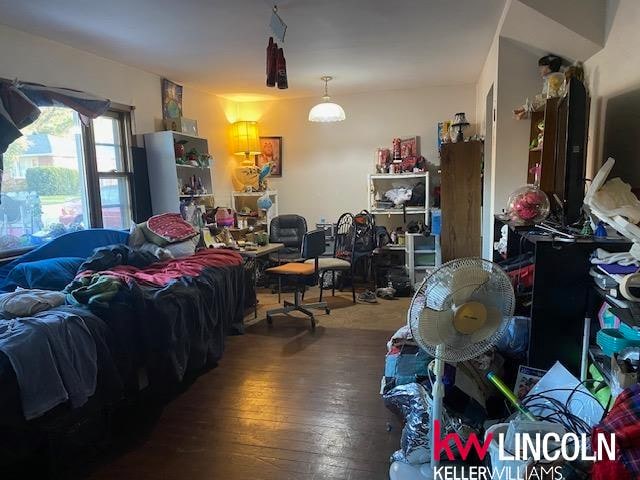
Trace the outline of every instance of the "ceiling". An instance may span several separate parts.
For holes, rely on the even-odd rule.
[[[272,5],[265,0],[74,0],[0,0],[0,22],[12,27],[45,37],[221,95],[246,94],[297,97],[321,94],[322,84],[319,78],[326,74],[335,76],[329,91],[337,97],[344,93],[400,89],[429,85],[475,83],[492,41],[505,0],[457,0],[453,2],[438,0],[281,0],[277,10],[288,26],[284,48],[287,62],[289,89],[282,91],[265,86],[265,53]]]

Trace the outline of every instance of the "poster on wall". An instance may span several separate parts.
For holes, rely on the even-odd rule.
[[[261,153],[255,156],[255,162],[257,167],[262,168],[266,163],[271,163],[271,171],[270,176],[275,177],[282,177],[282,136],[259,136]]]
[[[420,155],[419,137],[414,135],[414,137],[402,138],[400,142],[401,158],[403,159],[409,157],[416,157]]]
[[[163,119],[173,119],[182,117],[182,105],[183,87],[167,79],[162,78],[162,101]]]

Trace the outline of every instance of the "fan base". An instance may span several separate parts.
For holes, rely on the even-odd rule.
[[[432,480],[435,478],[434,471],[429,462],[418,466],[411,465],[406,463],[396,461],[391,465],[389,474],[391,480]]]

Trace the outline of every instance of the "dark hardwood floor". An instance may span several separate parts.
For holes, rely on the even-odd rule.
[[[166,405],[145,439],[94,470],[90,478],[97,480],[107,479],[270,480],[380,480],[388,478],[388,458],[399,446],[400,427],[397,421],[384,407],[379,391],[384,362],[385,344],[391,332],[380,330],[324,328],[321,321],[315,333],[311,333],[307,320],[276,317],[274,327],[269,329],[264,321],[250,327],[245,335],[229,338],[224,356],[218,367],[201,376],[183,393]],[[387,433],[387,421],[394,427]]]

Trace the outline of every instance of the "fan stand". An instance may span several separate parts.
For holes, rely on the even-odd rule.
[[[442,412],[444,393],[444,386],[443,379],[445,362],[443,361],[444,345],[440,344],[436,348],[435,362],[434,366],[435,374],[435,382],[432,389],[431,428],[430,430],[431,436],[430,448],[431,462],[416,466],[401,462],[394,462],[390,468],[390,480],[433,480],[435,477],[434,473],[439,466],[440,462],[439,458],[436,458],[435,446],[435,430],[433,426],[436,419],[442,426]]]
[[[440,465],[440,461],[434,447],[436,443],[434,423],[438,421],[442,428],[442,413],[444,394],[444,388],[443,379],[445,362],[444,357],[445,344],[436,345],[435,358],[435,375],[436,379],[432,389],[431,427],[430,432],[431,462],[416,466],[400,462],[394,462],[390,468],[390,480],[434,480],[435,472]],[[487,319],[487,310],[482,303],[474,301],[466,301],[459,306],[453,305],[454,316],[452,321],[455,329],[461,334],[472,334],[484,325]]]

